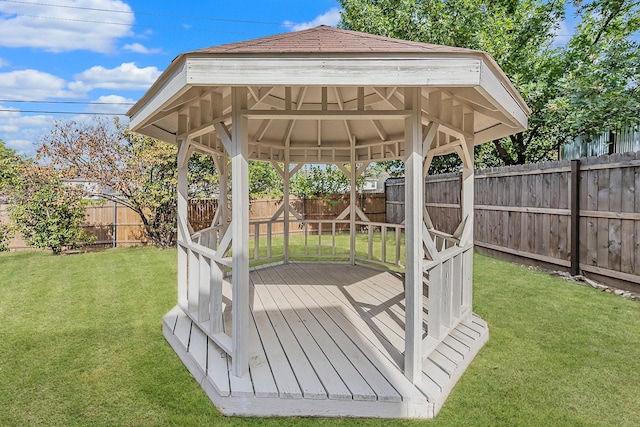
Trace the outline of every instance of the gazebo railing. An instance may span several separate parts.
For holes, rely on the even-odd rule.
[[[473,257],[473,245],[471,244],[461,247],[450,238],[444,236],[445,248],[440,251],[437,260],[425,260],[423,267],[423,283],[428,287],[427,320],[427,335],[423,341],[423,357],[428,357],[441,341],[455,329],[461,321],[465,319],[471,312],[471,296],[472,264],[468,258]],[[442,244],[442,240],[437,242]]]
[[[350,220],[290,219],[289,224],[289,235],[287,251],[288,257],[298,260],[309,260],[347,262],[351,261]],[[404,268],[403,259],[404,225],[361,221],[356,221],[355,261],[391,267]],[[251,221],[250,226],[250,261],[253,266],[282,261],[284,257],[283,220]]]
[[[231,338],[224,330],[222,315],[225,305],[222,293],[223,281],[231,267],[231,256],[221,257],[217,250],[221,244],[225,251],[229,244],[223,238],[226,227],[219,225],[201,230],[191,235],[190,242],[179,242],[178,249],[186,265],[186,269],[179,269],[181,276],[179,283],[185,283],[184,297],[180,302],[181,307],[202,330],[228,354],[232,355]],[[428,289],[426,336],[423,340],[423,354],[426,358],[444,338],[471,312],[471,269],[465,259],[472,256],[473,245],[459,246],[459,239],[449,234],[432,229],[428,231],[439,252],[435,260],[424,259],[423,280]],[[294,259],[342,262],[350,262],[350,220],[335,220],[291,219],[289,223],[288,256]],[[355,221],[355,262],[404,269],[404,225],[362,221]],[[250,223],[250,261],[253,266],[283,261],[284,257],[283,219],[274,220],[254,221]]]
[[[355,223],[358,228],[366,233],[366,256],[359,255],[364,251],[359,251],[357,246],[360,242],[356,240],[356,260],[371,263],[380,264],[386,266],[404,268],[404,261],[402,258],[403,252],[401,249],[404,244],[404,224],[397,224],[376,222],[356,221]],[[379,230],[379,233],[375,232]]]
[[[178,304],[194,323],[224,351],[232,357],[232,339],[230,335],[224,332],[223,313],[225,306],[223,295],[224,278],[232,263],[231,257],[224,257],[215,249],[221,244],[228,244],[218,238],[222,231],[222,227],[211,227],[193,234],[187,241],[178,240],[178,295],[179,293]]]

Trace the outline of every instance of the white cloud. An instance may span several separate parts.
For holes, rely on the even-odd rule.
[[[132,35],[131,26],[134,21],[134,16],[129,5],[120,0],[59,0],[52,4],[41,4],[34,2],[0,2],[0,46],[11,47],[32,47],[54,52],[85,50],[107,53],[115,49],[115,40],[122,37]],[[118,12],[107,12],[101,10],[113,10]]]
[[[125,114],[131,107],[135,100],[117,95],[105,95],[107,96],[102,96],[91,102],[95,102],[97,104],[91,104],[87,110],[88,112],[97,113]]]
[[[286,21],[282,24],[290,28],[291,31],[298,31],[307,29],[315,27],[321,25],[336,26],[339,22],[341,18],[340,15],[341,9],[333,7],[329,10],[323,14],[319,15],[312,20],[308,22],[299,23],[295,23],[290,21]]]
[[[29,150],[33,148],[34,146],[33,142],[29,140],[13,139],[15,140],[10,140],[6,142],[9,147],[14,149],[19,152],[21,152]]]
[[[573,26],[565,19],[565,20],[560,21],[558,25],[551,31],[554,37],[553,46],[561,46],[567,44],[571,37],[574,30]]]
[[[124,63],[117,67],[109,69],[102,66],[94,66],[74,76],[76,81],[68,86],[73,90],[78,91],[89,91],[96,88],[114,90],[147,90],[160,75],[162,73],[154,66],[139,68],[133,63]]]
[[[4,98],[20,100],[42,100],[56,97],[59,98],[68,98],[80,95],[72,91],[68,90],[67,83],[64,79],[41,71],[30,69],[7,72],[5,73],[0,73],[0,92]]]
[[[16,109],[0,105],[0,110],[11,110],[9,111],[0,111],[0,135],[7,145],[22,154],[35,155],[35,148],[37,147],[39,138],[47,128],[49,128],[54,119],[52,116],[42,115],[35,115],[27,116],[23,115]]]
[[[163,50],[158,48],[150,49],[139,43],[134,43],[130,44],[124,44],[123,49],[131,51],[136,53],[147,54],[154,54],[161,53],[162,51]]]
[[[0,58],[0,68],[6,67],[10,65],[10,63],[6,60],[5,60],[2,58]]]

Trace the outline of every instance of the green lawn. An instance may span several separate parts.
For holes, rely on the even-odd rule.
[[[135,248],[57,257],[41,252],[0,254],[0,426],[51,425],[159,425],[272,426],[376,426],[559,425],[640,425],[640,304],[575,284],[515,265],[480,256],[476,256],[474,310],[490,323],[491,338],[457,385],[436,421],[403,421],[312,419],[258,419],[221,417],[162,337],[161,316],[175,304],[175,250],[159,251],[153,248]]]

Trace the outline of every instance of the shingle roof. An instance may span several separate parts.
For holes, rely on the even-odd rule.
[[[279,34],[262,38],[210,47],[193,51],[188,53],[341,53],[424,53],[435,52],[468,53],[476,51],[468,49],[416,42],[379,36],[360,32],[344,30],[322,25],[317,27],[305,30]]]

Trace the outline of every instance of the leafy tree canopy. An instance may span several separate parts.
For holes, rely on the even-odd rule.
[[[93,237],[83,231],[81,225],[85,219],[85,209],[88,202],[82,198],[83,190],[64,182],[64,175],[49,165],[38,165],[31,159],[21,162],[17,168],[17,173],[12,177],[9,194],[10,198],[9,210],[11,219],[15,226],[29,245],[38,248],[50,248],[54,254],[59,254],[65,249],[73,249],[92,241]],[[0,237],[0,251],[3,246]]]
[[[640,117],[638,85],[640,49],[633,37],[640,28],[640,2],[632,0],[609,0],[573,1],[578,22],[575,32],[566,45],[556,44],[557,34],[565,17],[568,2],[550,0],[341,0],[343,11],[341,24],[344,28],[416,41],[484,50],[491,54],[526,100],[532,111],[527,131],[493,142],[492,150],[476,150],[476,158],[486,165],[519,164],[556,158],[559,145],[576,136],[602,133],[605,129],[637,123]],[[452,166],[447,160],[440,168],[445,171]]]
[[[117,202],[130,208],[138,214],[150,239],[159,247],[170,247],[175,245],[177,200],[177,148],[165,142],[135,134],[116,120],[113,124],[101,117],[88,122],[58,121],[43,139],[43,144],[38,150],[38,158],[54,166],[70,178],[80,177],[97,185],[92,190],[95,195]],[[196,195],[217,184],[212,177],[215,171],[212,161],[205,156],[195,155],[190,160],[192,189]]]

